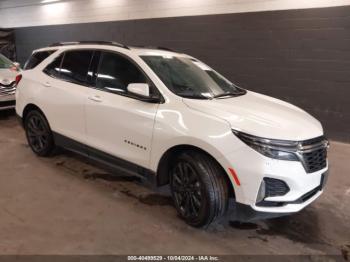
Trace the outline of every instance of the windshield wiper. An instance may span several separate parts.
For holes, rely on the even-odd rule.
[[[190,94],[184,94],[178,93],[178,95],[185,98],[196,99],[203,99],[207,100],[212,98],[211,97],[203,96],[204,95]]]
[[[223,93],[213,96],[213,98],[228,97],[235,97],[240,96],[246,94],[246,91],[242,90],[243,91],[233,92],[227,92]]]

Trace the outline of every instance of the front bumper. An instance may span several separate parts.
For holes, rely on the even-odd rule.
[[[12,95],[0,95],[0,110],[12,109],[15,108],[16,103],[15,100],[15,96],[14,94]]]
[[[288,214],[300,211],[319,197],[323,193],[324,177],[328,170],[328,162],[326,167],[316,172],[311,173],[307,173],[302,163],[298,161],[289,161],[272,159],[264,156],[242,143],[236,150],[223,158],[220,161],[223,166],[234,169],[240,182],[239,186],[231,174],[227,172],[234,187],[236,203],[241,206],[245,206],[245,209],[251,209],[252,212],[248,212],[249,214],[254,213],[264,214],[263,217],[274,217]],[[280,196],[266,197],[261,204],[257,199],[260,186],[265,177],[284,181],[289,186],[289,191],[285,194]]]
[[[248,222],[252,222],[260,220],[269,219],[285,216],[286,216],[292,213],[274,213],[258,211],[254,210],[251,206],[239,203],[233,203],[230,207],[230,217],[233,221]]]
[[[239,203],[232,203],[230,208],[231,212],[231,218],[235,221],[247,222],[251,222],[264,219],[270,219],[284,216],[289,215],[298,211],[305,207],[311,203],[315,200],[321,195],[323,191],[322,191],[321,187],[318,187],[313,190],[307,193],[293,203],[288,204],[284,203],[285,205],[289,205],[288,210],[284,210],[278,207],[271,207],[260,210],[253,207],[252,206]],[[291,205],[295,205],[295,210],[291,209]],[[307,196],[307,200],[302,199]]]

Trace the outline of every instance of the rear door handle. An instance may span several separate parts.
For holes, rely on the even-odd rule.
[[[45,87],[51,87],[51,84],[48,82],[46,82],[42,85]]]
[[[87,98],[90,100],[96,102],[102,102],[102,100],[100,96],[94,95],[96,96],[91,96]]]

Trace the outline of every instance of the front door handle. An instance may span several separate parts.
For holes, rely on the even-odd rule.
[[[100,96],[94,95],[96,96],[91,96],[87,98],[90,100],[96,102],[102,102],[102,100]]]

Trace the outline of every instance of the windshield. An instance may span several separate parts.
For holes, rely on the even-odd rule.
[[[246,92],[229,81],[206,65],[199,61],[191,58],[170,56],[141,56],[141,57],[171,91],[179,96],[187,98],[204,99],[211,99],[219,97],[225,97],[244,95]]]
[[[4,56],[0,54],[0,69],[6,69],[10,68],[14,66],[12,62]]]

